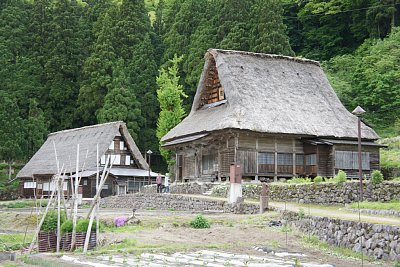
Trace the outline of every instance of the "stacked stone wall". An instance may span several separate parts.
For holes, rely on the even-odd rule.
[[[196,194],[200,195],[205,193],[210,190],[215,186],[219,185],[219,183],[204,183],[190,182],[188,183],[176,183],[170,184],[169,189],[170,189],[170,193],[175,194]],[[144,186],[141,190],[141,193],[156,193],[157,186],[155,185],[146,185],[148,186]]]
[[[307,216],[301,220],[296,212],[284,212],[284,218],[301,231],[315,236],[331,245],[345,247],[372,257],[378,259],[396,261],[400,261],[400,227],[396,226],[344,220],[333,218],[313,216]]]
[[[101,206],[108,208],[116,208],[139,209],[150,209],[165,210],[170,209],[182,211],[196,211],[200,212],[209,211],[216,211],[249,214],[255,214],[259,212],[259,204],[243,203],[231,204],[226,201],[220,200],[215,200],[203,198],[168,194],[146,193],[138,193],[136,194],[132,194],[122,195],[105,198],[101,200]]]
[[[358,201],[359,195],[359,182],[348,182],[343,184],[329,183],[318,183],[296,184],[275,184],[269,185],[269,198],[274,201],[287,201],[301,203],[326,204],[346,204]],[[369,182],[365,182],[363,189],[363,201],[373,201],[388,202],[396,199],[400,199],[400,182],[386,182],[379,184],[373,184]],[[243,197],[246,199],[259,199],[261,188],[261,184],[243,184]],[[213,188],[212,195],[219,197],[227,197],[229,189],[229,184],[222,184]]]

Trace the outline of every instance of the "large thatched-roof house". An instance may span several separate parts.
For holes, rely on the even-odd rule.
[[[343,169],[351,176],[357,176],[357,117],[353,115],[343,106],[330,85],[319,63],[314,61],[283,56],[224,50],[210,49],[205,55],[206,60],[194,100],[190,114],[178,125],[163,137],[164,147],[176,151],[177,159],[176,173],[178,181],[197,179],[203,180],[229,177],[229,167],[232,162],[240,163],[243,176],[255,179],[266,177],[316,176],[333,176],[339,169]],[[379,137],[368,125],[362,124],[363,154],[363,167],[365,174],[369,174],[371,170],[379,168],[379,146],[373,142]]]
[[[94,196],[95,192],[95,180],[97,172],[97,145],[99,153],[99,165],[101,171],[106,161],[106,156],[110,155],[113,166],[110,172],[109,178],[102,190],[102,196],[106,196],[116,194],[123,194],[138,191],[141,186],[148,183],[149,167],[128,131],[124,122],[114,122],[67,130],[62,131],[49,134],[47,140],[26,165],[21,170],[17,175],[21,182],[21,194],[25,197],[32,197],[34,193],[38,196],[47,196],[51,193],[52,187],[50,180],[53,175],[57,173],[57,168],[55,152],[56,150],[59,163],[59,167],[65,170],[66,176],[64,187],[65,193],[68,194],[70,177],[75,177],[76,169],[77,146],[79,143],[79,170],[78,177],[82,177],[81,180],[82,193],[84,198],[89,198]],[[150,172],[152,179],[158,174]]]

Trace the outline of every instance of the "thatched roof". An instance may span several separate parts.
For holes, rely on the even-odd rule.
[[[57,173],[57,167],[53,142],[55,145],[60,166],[60,168],[63,166],[67,173],[75,173],[76,169],[76,164],[77,146],[79,143],[79,171],[84,163],[86,164],[84,170],[96,167],[97,143],[99,147],[99,157],[101,157],[108,149],[115,136],[123,136],[126,141],[126,144],[140,168],[148,170],[148,165],[142,156],[134,141],[130,135],[124,122],[114,122],[61,131],[49,134],[47,140],[31,159],[21,170],[16,177],[31,177],[35,175],[53,174]]]
[[[162,141],[166,142],[195,134],[204,133],[224,129],[238,129],[249,130],[262,133],[281,134],[292,134],[308,136],[342,138],[357,138],[357,117],[351,114],[341,103],[331,86],[318,62],[309,60],[283,56],[224,50],[210,49],[206,54],[206,60],[194,100],[190,114],[178,125],[163,137]],[[216,103],[199,108],[206,80],[208,70],[214,62],[218,73],[220,82],[225,92],[226,102]],[[378,135],[368,126],[362,123],[362,137],[366,139],[378,139]]]

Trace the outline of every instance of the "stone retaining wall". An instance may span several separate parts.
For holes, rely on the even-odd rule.
[[[325,204],[345,204],[358,201],[359,191],[359,182],[348,182],[343,184],[329,183],[288,184],[270,185],[269,188],[270,199],[276,201],[286,201],[302,203]],[[394,199],[400,199],[400,182],[386,182],[379,184],[373,184],[368,182],[364,184],[363,200],[368,201],[375,201],[388,202]],[[261,191],[261,184],[243,184],[243,197],[246,199],[258,199]],[[224,197],[228,196],[229,184],[221,184],[221,185],[214,187],[212,193],[213,196]]]
[[[170,209],[182,211],[196,211],[200,212],[209,211],[217,211],[248,214],[255,214],[259,212],[259,205],[255,204],[245,203],[231,204],[226,201],[192,197],[178,195],[153,193],[151,194],[138,193],[136,194],[120,195],[101,199],[101,205],[107,208],[117,208],[140,209],[152,209],[165,210]]]
[[[199,195],[203,194],[209,190],[210,190],[215,186],[219,185],[219,183],[213,183],[209,182],[205,183],[190,182],[188,183],[174,183],[170,184],[170,193],[175,194],[199,194]],[[147,185],[143,187],[142,186],[141,193],[156,193],[157,189],[156,191],[157,186],[155,185]]]
[[[388,225],[375,224],[324,217],[310,216],[300,219],[297,213],[285,211],[283,217],[304,233],[309,233],[316,236],[321,240],[325,241],[331,245],[345,247],[357,252],[361,252],[376,259],[391,260],[391,261],[400,260],[400,227]]]

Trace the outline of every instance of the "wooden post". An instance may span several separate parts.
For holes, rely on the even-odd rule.
[[[79,179],[78,180],[79,164],[79,144],[77,144],[76,166],[75,180],[74,187],[74,192],[73,211],[73,217],[72,215],[73,225],[71,241],[71,251],[75,248],[76,236],[77,213],[78,205],[77,196],[78,198],[78,191],[79,183],[78,185]]]
[[[278,158],[278,154],[277,150],[278,150],[276,137],[274,137],[274,182],[277,182],[278,170],[278,166],[277,162]]]
[[[262,184],[262,188],[260,198],[260,214],[264,213],[268,208],[269,196],[269,190],[268,186],[264,181]]]
[[[98,145],[97,143],[96,160],[96,171],[97,169],[96,178],[96,195],[99,190],[99,159],[99,150]],[[99,214],[100,202],[101,201],[97,202],[96,211],[96,245],[98,245],[99,227]],[[101,197],[101,194],[100,195]]]
[[[61,224],[61,201],[60,197],[61,197],[60,179],[60,175],[57,175],[57,180],[56,178],[57,186],[57,239],[56,248],[56,252],[59,253],[61,237],[61,232],[60,228]]]

